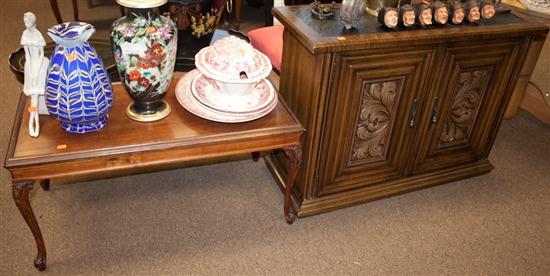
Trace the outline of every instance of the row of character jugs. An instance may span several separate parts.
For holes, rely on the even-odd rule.
[[[413,5],[409,4],[405,4],[398,7],[385,7],[380,10],[378,14],[378,22],[387,29],[395,29],[399,27],[406,28],[411,28],[418,26],[425,28],[432,26],[435,22],[435,26],[441,26],[450,23],[456,25],[461,24],[465,21],[471,23],[475,23],[482,19],[486,21],[492,19],[495,14],[495,4],[493,0],[483,0],[481,3],[476,0],[469,0],[464,3],[460,1],[436,1],[432,2],[425,0],[419,4]]]
[[[99,130],[106,125],[113,100],[113,89],[106,70],[101,59],[95,50],[87,41],[95,32],[95,28],[90,24],[81,22],[71,22],[59,24],[48,29],[48,34],[57,45],[49,61],[45,56],[43,49],[46,43],[42,35],[36,28],[36,16],[29,12],[24,15],[25,30],[21,38],[21,43],[25,50],[25,63],[24,70],[25,76],[24,93],[31,97],[29,128],[29,134],[33,137],[39,136],[39,125],[38,114],[48,114],[61,122],[61,128],[70,133],[86,133]],[[111,35],[116,65],[123,85],[133,101],[127,108],[128,117],[138,121],[155,121],[166,117],[170,111],[170,107],[162,99],[166,94],[174,69],[177,46],[177,29],[172,21],[153,12],[153,8],[164,4],[167,0],[155,0],[147,2],[131,0],[118,1],[130,9],[129,16],[123,17],[113,23]]]

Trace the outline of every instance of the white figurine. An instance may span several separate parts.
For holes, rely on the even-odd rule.
[[[46,82],[47,71],[49,63],[49,59],[45,57],[43,49],[46,44],[42,34],[36,28],[36,16],[30,12],[24,14],[23,19],[26,29],[23,33],[21,39],[21,44],[24,48],[25,54],[24,77],[24,86],[23,90],[26,95],[31,97],[31,103],[29,109],[30,114],[29,127],[29,133],[31,137],[38,137],[40,128],[39,123],[39,114],[48,114],[44,99]]]

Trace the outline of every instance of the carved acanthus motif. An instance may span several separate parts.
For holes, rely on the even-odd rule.
[[[387,151],[387,140],[391,130],[391,124],[395,115],[395,108],[402,86],[403,78],[394,79],[378,80],[363,83],[361,95],[361,104],[358,115],[355,130],[350,161],[353,163],[360,161],[374,161],[384,159]]]
[[[440,147],[450,144],[454,144],[467,141],[479,110],[481,101],[486,91],[487,86],[491,73],[490,67],[478,70],[461,72],[459,77],[459,81],[454,94],[450,111],[448,115],[440,137]]]

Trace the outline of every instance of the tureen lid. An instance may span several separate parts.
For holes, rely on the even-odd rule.
[[[223,81],[234,82],[249,82],[266,77],[270,72],[272,68],[269,58],[254,48],[248,43],[241,39],[235,36],[230,36],[217,41],[210,46],[202,49],[196,56],[195,63],[197,67],[202,73],[211,78]]]
[[[160,6],[166,3],[168,1],[166,0],[116,0],[117,3],[123,6],[130,8],[144,8],[142,9],[148,8],[152,8]]]

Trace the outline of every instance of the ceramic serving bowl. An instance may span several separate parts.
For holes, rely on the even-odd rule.
[[[255,49],[245,41],[234,36],[230,36],[219,40],[212,45],[204,48],[195,56],[195,64],[197,68],[201,73],[215,81],[221,93],[223,93],[234,96],[241,96],[251,92],[257,83],[268,76],[272,69],[269,58]]]

